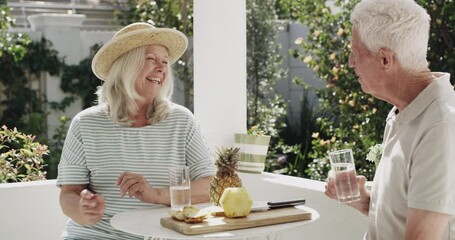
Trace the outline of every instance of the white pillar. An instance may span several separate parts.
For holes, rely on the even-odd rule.
[[[245,0],[194,0],[194,112],[196,117],[201,125],[202,131],[212,149],[222,146],[230,147],[234,145],[234,132],[246,132],[247,103],[246,90],[246,7]]]
[[[81,14],[53,14],[45,13],[43,14],[32,15],[28,17],[32,30],[42,32],[42,36],[52,43],[54,49],[58,49],[58,56],[64,59],[66,64],[77,65],[82,58],[81,32],[80,29],[86,16]],[[51,138],[54,134],[56,128],[60,125],[59,118],[62,114],[72,117],[82,110],[82,102],[79,97],[73,104],[66,109],[64,113],[52,111],[47,117],[48,129],[48,137]],[[67,94],[62,92],[60,85],[60,80],[61,76],[51,76],[46,73],[46,94],[48,102],[60,102],[66,96],[70,96]]]
[[[31,25],[32,31],[41,31],[44,37],[52,42],[54,49],[58,49],[59,57],[64,57],[66,64],[79,64],[81,57],[80,29],[86,16],[82,14],[57,14],[45,13],[43,14],[30,15],[28,19]]]

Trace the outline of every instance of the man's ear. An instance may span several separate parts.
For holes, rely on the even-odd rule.
[[[394,53],[389,49],[387,48],[383,48],[379,49],[379,56],[381,60],[381,65],[384,70],[388,70],[389,69],[394,65],[396,60],[395,57]]]

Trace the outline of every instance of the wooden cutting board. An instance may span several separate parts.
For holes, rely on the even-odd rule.
[[[165,227],[186,235],[195,235],[232,230],[256,227],[276,224],[300,221],[311,219],[311,213],[303,209],[299,209],[298,207],[284,207],[286,208],[271,209],[266,211],[252,212],[247,217],[239,218],[228,218],[220,216],[209,218],[199,223],[189,223],[178,221],[170,217],[161,218],[160,221],[161,225]]]

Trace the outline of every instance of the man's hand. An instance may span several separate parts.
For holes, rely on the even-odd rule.
[[[347,203],[346,204],[356,209],[368,217],[370,199],[370,195],[369,191],[365,188],[366,179],[364,176],[360,175],[356,177],[361,199],[358,201]],[[325,195],[332,199],[337,200],[337,196],[335,186],[335,181],[333,172],[332,169],[329,173],[329,176],[326,181],[325,190]]]

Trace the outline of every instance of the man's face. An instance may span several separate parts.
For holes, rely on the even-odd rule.
[[[353,34],[351,42],[351,52],[349,56],[349,67],[353,68],[356,74],[359,78],[358,80],[361,85],[362,90],[366,93],[372,94],[374,97],[381,89],[380,85],[381,83],[381,61],[380,57],[376,54],[371,53],[361,41],[360,37],[357,30],[353,27]]]

